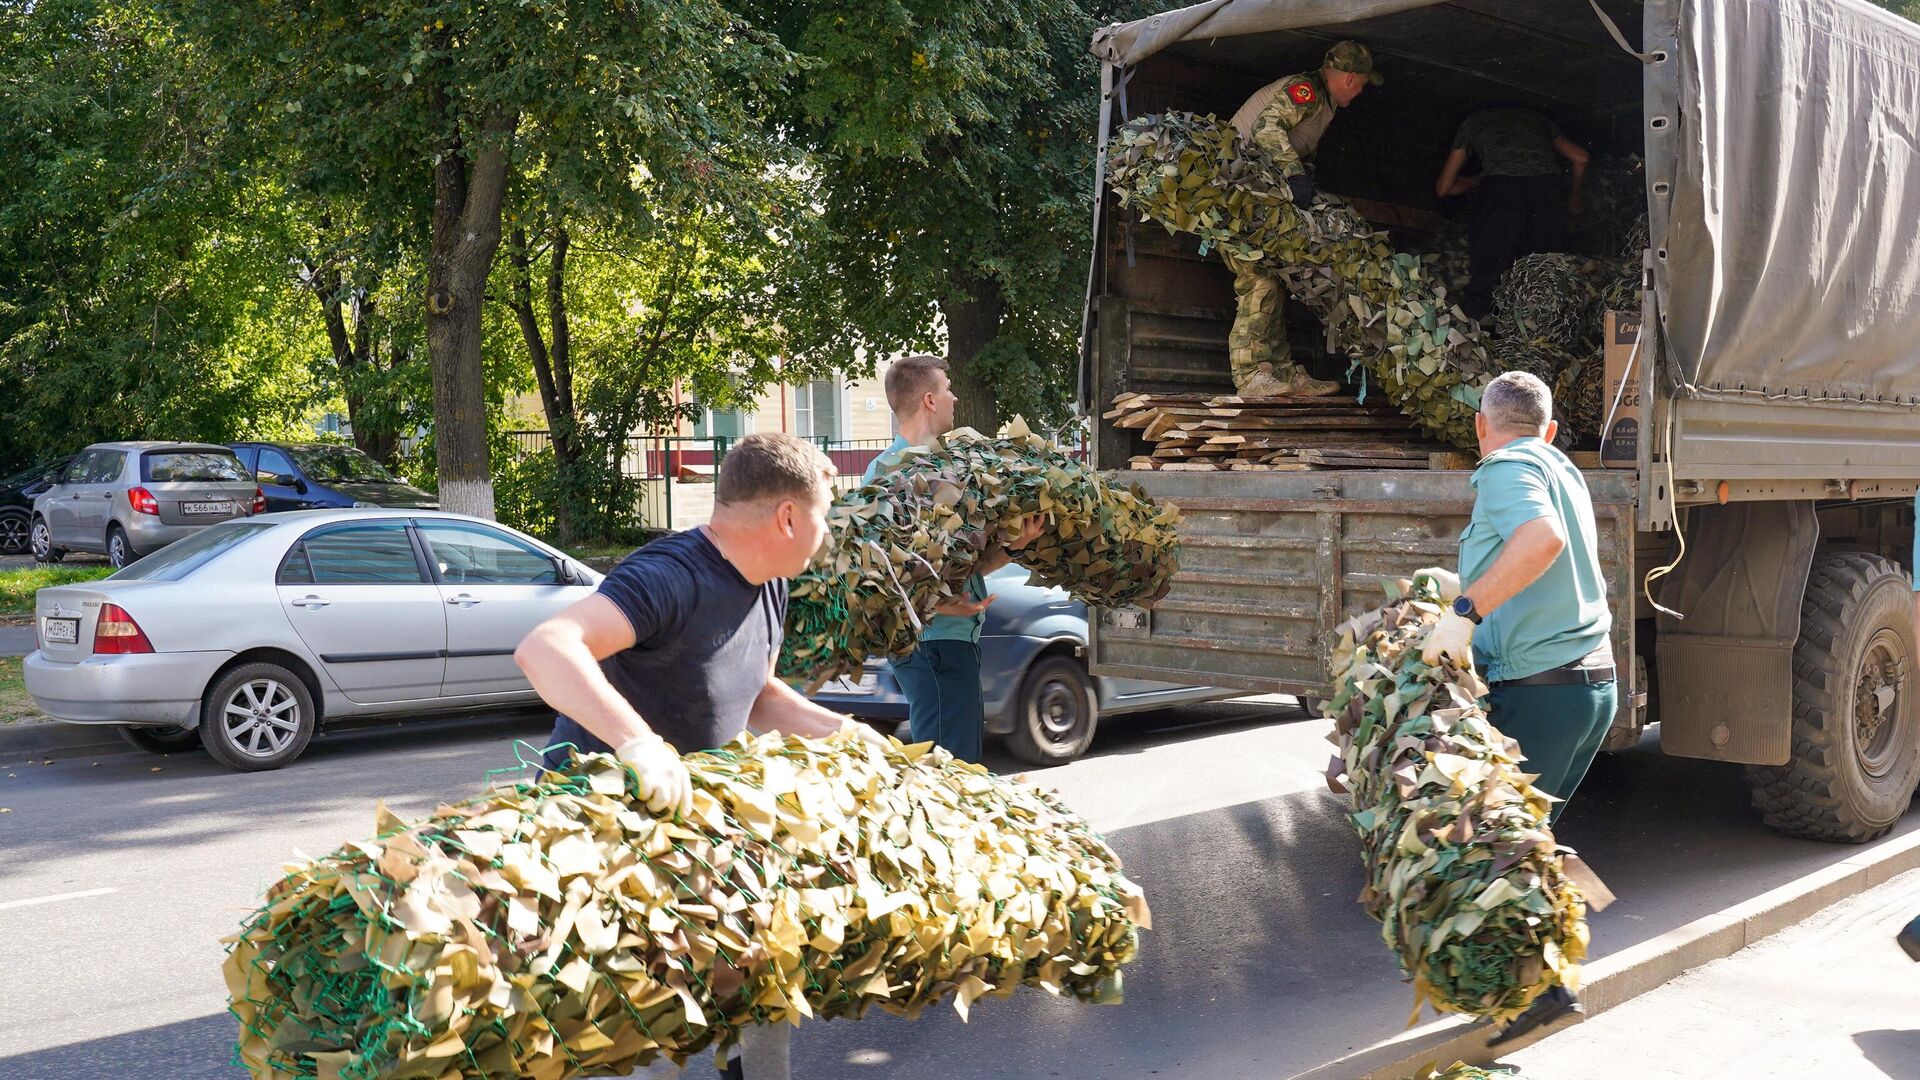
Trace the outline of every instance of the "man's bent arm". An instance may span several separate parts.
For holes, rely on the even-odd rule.
[[[770,673],[766,684],[753,703],[748,719],[748,726],[759,733],[775,732],[813,738],[825,737],[839,730],[849,722],[848,717],[819,706]]]
[[[1559,523],[1549,517],[1540,517],[1526,522],[1515,529],[1503,547],[1499,556],[1483,575],[1463,590],[1482,616],[1492,612],[1525,589],[1545,573],[1567,544]]]
[[[625,615],[609,600],[597,593],[580,601],[536,627],[516,648],[513,659],[545,702],[615,749],[641,736],[654,734],[637,712],[608,681],[598,662],[635,644],[634,632]]]

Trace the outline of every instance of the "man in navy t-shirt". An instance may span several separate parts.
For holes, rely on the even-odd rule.
[[[680,754],[719,747],[747,728],[820,738],[846,728],[866,738],[881,739],[872,729],[812,703],[772,674],[783,637],[787,578],[800,573],[826,537],[833,465],[811,444],[784,434],[745,437],[727,453],[716,479],[714,512],[709,525],[659,539],[627,557],[604,579],[597,592],[537,627],[520,645],[514,657],[542,698],[559,712],[548,763],[563,764],[569,743],[581,752],[613,753],[633,770],[650,810],[663,815],[691,810],[691,781]],[[743,1033],[745,1080],[779,1080],[786,1075],[787,1026],[748,1028]]]

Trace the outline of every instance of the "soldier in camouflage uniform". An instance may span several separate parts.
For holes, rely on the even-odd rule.
[[[1472,318],[1484,320],[1492,309],[1492,295],[1501,276],[1524,255],[1565,250],[1568,215],[1581,212],[1581,190],[1589,153],[1562,134],[1550,119],[1529,109],[1499,108],[1474,112],[1462,123],[1435,187],[1441,199],[1479,189],[1469,221],[1469,281],[1460,298],[1461,309]],[[1480,172],[1469,177],[1460,175],[1470,155],[1479,160]],[[1562,172],[1561,158],[1571,166],[1571,185]]]
[[[1355,41],[1341,41],[1330,48],[1321,69],[1280,79],[1257,90],[1230,120],[1244,141],[1260,147],[1285,178],[1296,206],[1310,205],[1316,189],[1303,160],[1311,157],[1338,108],[1350,104],[1366,85],[1382,83],[1367,49]],[[1260,264],[1222,254],[1234,274],[1237,311],[1229,342],[1230,366],[1236,391],[1243,396],[1321,396],[1339,391],[1339,383],[1313,379],[1292,360],[1284,321],[1285,287]]]

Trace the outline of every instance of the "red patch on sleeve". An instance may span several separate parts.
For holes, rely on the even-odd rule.
[[[1302,82],[1294,84],[1287,89],[1291,100],[1300,105],[1305,105],[1313,103],[1316,97],[1315,91],[1310,83]]]

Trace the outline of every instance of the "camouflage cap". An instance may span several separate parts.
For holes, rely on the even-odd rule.
[[[1385,79],[1374,67],[1370,51],[1357,41],[1343,40],[1330,47],[1325,58],[1324,67],[1366,76],[1369,84],[1380,85]]]

